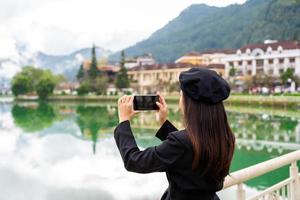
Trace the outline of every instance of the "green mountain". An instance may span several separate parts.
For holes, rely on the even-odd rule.
[[[298,0],[249,0],[242,5],[236,4],[221,8],[208,6],[204,4],[193,5],[182,11],[180,15],[162,28],[153,33],[149,38],[125,49],[126,55],[134,56],[146,53],[152,53],[155,58],[161,62],[171,62],[175,60],[183,54],[190,51],[200,51],[205,49],[222,48],[237,48],[249,43],[262,42],[267,39],[284,40],[300,39],[300,4]],[[116,53],[109,57],[113,60],[118,59],[120,53]]]

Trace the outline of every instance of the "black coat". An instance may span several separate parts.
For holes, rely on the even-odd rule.
[[[162,196],[161,200],[215,200],[219,199],[215,192],[223,188],[223,183],[209,181],[198,173],[192,171],[193,150],[191,142],[185,133],[185,130],[179,131],[168,121],[166,121],[156,134],[156,137],[163,141],[160,145],[147,148],[142,151],[139,149],[133,136],[129,121],[124,121],[117,126],[114,132],[114,136],[126,169],[132,172],[142,173],[161,172],[166,172],[167,177],[169,184],[168,188]]]

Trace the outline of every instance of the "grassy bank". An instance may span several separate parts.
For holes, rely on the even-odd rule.
[[[259,106],[290,107],[300,107],[300,96],[273,96],[251,95],[231,95],[229,99],[225,101],[227,105],[228,104],[241,105],[255,105]],[[47,101],[54,102],[105,102],[116,103],[119,97],[120,96],[51,96]],[[166,96],[166,101],[169,103],[178,103],[179,96]],[[37,98],[19,97],[14,100],[17,101],[37,101]]]
[[[270,96],[258,95],[231,95],[229,99],[225,102],[231,104],[250,105],[268,106],[272,106],[276,107],[278,106],[289,107],[300,107],[300,96],[276,96],[268,95]]]

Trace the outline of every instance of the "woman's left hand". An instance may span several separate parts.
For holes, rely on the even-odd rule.
[[[119,99],[118,104],[119,122],[120,123],[124,121],[129,120],[136,114],[139,112],[133,109],[133,102],[134,96],[130,95],[132,96],[124,95],[126,96],[123,96]]]

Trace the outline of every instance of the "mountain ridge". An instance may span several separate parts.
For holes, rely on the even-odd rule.
[[[249,0],[242,4],[235,4],[224,7],[215,7],[202,4],[194,4],[183,10],[179,15],[164,26],[153,33],[150,37],[131,46],[125,49],[126,55],[131,56],[147,53],[152,53],[155,58],[160,62],[172,62],[185,53],[191,51],[199,51],[207,49],[222,48],[238,48],[246,44],[261,42],[268,39],[283,40],[293,40],[295,35],[298,37],[300,36],[300,23],[298,19],[300,18],[300,3],[294,3],[290,0],[286,1],[278,0]],[[110,60],[118,60],[119,56],[119,52],[110,55]]]

